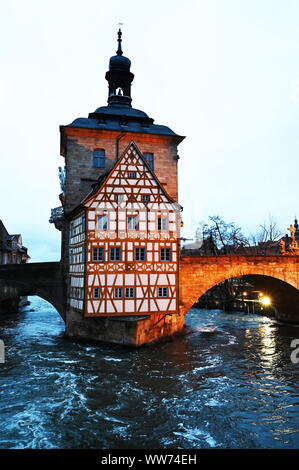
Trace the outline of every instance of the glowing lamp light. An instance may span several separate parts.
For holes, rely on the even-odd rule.
[[[243,292],[243,296],[247,296],[247,292]]]
[[[271,303],[271,299],[268,297],[264,297],[259,301],[265,306],[269,306]]]

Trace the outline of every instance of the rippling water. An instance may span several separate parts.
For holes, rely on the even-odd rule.
[[[0,337],[6,344],[6,364],[0,364],[0,411],[1,423],[0,448],[210,448],[299,448],[299,391],[298,380],[299,364],[293,364],[290,359],[292,339],[299,338],[299,328],[279,325],[269,318],[225,313],[215,310],[190,310],[186,322],[194,329],[210,324],[218,326],[216,334],[203,334],[198,331],[170,342],[134,350],[116,346],[68,341],[63,337],[64,325],[56,311],[45,301],[32,297],[32,304],[16,316],[0,316]]]

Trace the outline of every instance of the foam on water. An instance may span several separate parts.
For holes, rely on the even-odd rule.
[[[186,320],[192,329],[217,326],[217,333],[207,335],[191,334],[171,342],[135,350],[128,350],[120,346],[84,343],[67,341],[63,338],[64,324],[50,305],[37,298],[34,302],[34,313],[26,309],[20,315],[0,317],[0,336],[5,340],[7,362],[0,367],[1,448],[162,448],[233,447],[247,448],[264,447],[299,448],[299,412],[298,369],[290,360],[290,343],[297,333],[295,328],[277,325],[269,318],[194,309]]]

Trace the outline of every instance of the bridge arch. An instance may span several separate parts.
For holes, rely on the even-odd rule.
[[[276,308],[278,312],[278,318],[281,320],[299,323],[299,273],[297,257],[289,256],[285,257],[281,256],[257,256],[224,255],[220,256],[190,256],[181,258],[180,271],[180,311],[184,316],[196,301],[206,292],[214,286],[231,278],[242,278],[259,289],[269,293],[275,300]]]
[[[54,296],[48,291],[42,288],[38,287],[31,286],[24,282],[15,281],[11,280],[12,281],[4,281],[3,284],[1,282],[1,287],[15,288],[19,296],[37,296],[47,301],[59,312],[60,305],[55,296]]]
[[[19,294],[24,296],[35,295],[40,297],[49,302],[58,312],[65,322],[65,291],[63,288],[63,279],[61,270],[61,266],[59,262],[47,263],[34,263],[22,264],[0,265],[0,278],[6,287],[14,287],[19,290]]]

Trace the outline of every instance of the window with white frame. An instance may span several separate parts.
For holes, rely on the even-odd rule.
[[[160,251],[160,260],[163,261],[171,261],[171,249],[169,248],[161,248]]]
[[[123,297],[123,289],[120,287],[116,288],[115,287],[114,295],[115,293],[115,298],[120,299]]]
[[[134,298],[134,288],[130,287],[131,288],[125,288],[125,297],[128,298]]]
[[[108,215],[98,215],[97,218],[97,229],[100,230],[108,230]]]
[[[168,297],[168,287],[158,287],[158,297]]]
[[[110,261],[121,261],[121,248],[119,247],[111,247],[110,250]]]
[[[104,248],[102,247],[93,247],[93,252],[92,250],[93,257],[93,261],[100,261],[100,262],[104,261]]]
[[[143,247],[138,247],[136,248],[135,249],[135,260],[138,261],[145,261],[146,258],[145,253],[145,248]]]
[[[138,230],[138,224],[139,220],[138,215],[134,215],[136,216],[128,216],[127,219],[127,230]]]
[[[161,231],[166,231],[167,229],[167,217],[158,217],[158,230]]]

